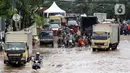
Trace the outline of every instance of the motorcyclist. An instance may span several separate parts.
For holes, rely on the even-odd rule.
[[[65,36],[66,41],[66,45],[68,48],[70,37],[70,35],[68,33],[66,37]]]
[[[85,40],[82,39],[84,38],[80,37],[78,41],[79,47],[83,47],[85,44]]]
[[[74,45],[75,39],[73,33],[72,35],[71,33],[70,38],[72,41],[72,45]]]
[[[41,64],[42,60],[41,62],[42,59],[40,57],[40,53],[38,52],[36,52],[36,55],[33,61],[33,63],[32,68],[36,70],[41,68]]]
[[[39,60],[40,62],[40,53],[38,52],[36,52],[36,55],[35,60]]]
[[[62,36],[65,37],[66,35],[66,33],[64,29],[62,32]]]
[[[87,44],[87,38],[85,34],[83,34],[83,37],[82,37],[85,43],[86,46]]]

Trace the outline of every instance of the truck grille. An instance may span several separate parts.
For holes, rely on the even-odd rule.
[[[20,56],[9,56],[9,58],[8,56],[9,60],[13,61],[17,61],[21,59]]]
[[[95,45],[104,45],[104,43],[95,43]]]

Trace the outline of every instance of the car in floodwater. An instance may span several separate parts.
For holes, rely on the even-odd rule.
[[[53,40],[54,42],[53,36],[53,32],[49,30],[42,30],[39,35],[40,41],[40,46],[44,45],[51,44],[52,48],[54,45]]]

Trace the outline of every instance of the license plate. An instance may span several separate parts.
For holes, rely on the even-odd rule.
[[[48,39],[45,41],[54,41],[52,39]]]
[[[101,48],[101,46],[98,46],[98,48]]]
[[[42,41],[49,41],[51,39],[42,39]]]

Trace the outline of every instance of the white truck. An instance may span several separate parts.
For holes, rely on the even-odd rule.
[[[120,35],[119,24],[107,23],[103,23],[105,24],[99,24],[93,25],[93,29],[92,40],[91,39],[92,45],[91,46],[94,52],[95,51],[99,49],[111,50],[110,49],[111,47],[112,50],[116,50],[118,45],[120,41]]]
[[[15,31],[17,32],[7,32],[5,36],[5,40],[4,55],[4,63],[7,64],[13,63],[18,64],[25,65],[28,61],[29,63],[30,56],[31,58],[32,50],[32,33],[27,31],[23,32],[24,31],[17,31],[19,32]]]
[[[98,22],[101,23],[106,19],[107,19],[107,13],[94,13],[94,17],[95,15],[98,19]]]

